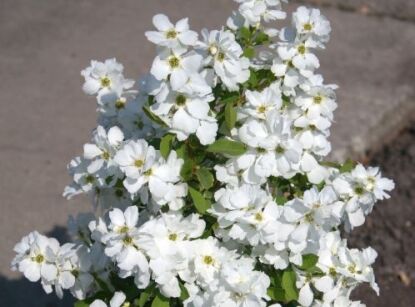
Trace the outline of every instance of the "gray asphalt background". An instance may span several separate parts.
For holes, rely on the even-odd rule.
[[[162,12],[174,19],[189,16],[191,27],[198,30],[204,27],[212,29],[222,26],[236,4],[229,0],[121,0],[0,0],[0,209],[0,306],[70,306],[70,299],[60,303],[52,296],[44,296],[38,284],[31,284],[9,270],[13,246],[21,237],[34,229],[65,240],[65,226],[68,215],[91,209],[88,200],[82,197],[68,202],[60,196],[64,187],[70,180],[66,173],[66,163],[81,151],[95,125],[95,100],[82,94],[80,72],[93,59],[115,57],[126,66],[126,76],[136,78],[148,70],[154,55],[154,46],[145,39],[144,32],[152,28],[151,19],[154,14]],[[332,138],[334,150],[333,158],[342,158],[349,155],[361,157],[371,148],[378,147],[398,132],[407,122],[408,114],[413,114],[415,103],[415,9],[413,0],[383,1],[311,1],[300,1],[317,3],[332,22],[333,35],[326,51],[320,55],[322,70],[327,82],[339,84],[339,103]]]

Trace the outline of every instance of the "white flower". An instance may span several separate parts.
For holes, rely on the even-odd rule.
[[[262,19],[266,22],[272,21],[278,19],[283,19],[286,17],[286,13],[281,11],[281,2],[287,2],[283,0],[234,0],[241,4],[239,8],[239,13],[248,21],[249,25],[256,26],[260,23]]]
[[[329,231],[332,227],[337,226],[336,219],[332,218],[332,206],[338,199],[336,194],[331,187],[326,187],[320,192],[315,188],[304,192],[303,199],[295,199],[286,203],[284,206],[284,217],[288,222],[297,224],[296,228],[291,235],[290,244],[289,242],[290,249],[299,252],[307,247],[310,248],[314,245],[318,245],[320,235],[322,231]],[[303,239],[301,240],[297,240],[298,237]]]
[[[252,149],[237,159],[242,168],[247,168],[252,169],[247,173],[252,172],[259,177],[279,176],[290,177],[294,175],[297,171],[297,165],[300,160],[302,149],[300,144],[291,137],[291,122],[285,117],[281,116],[277,110],[273,110],[267,117],[266,121],[260,121],[252,119],[247,120],[245,124],[239,129],[239,136],[243,143],[247,144]],[[249,182],[248,176],[243,178]]]
[[[101,239],[106,246],[105,249],[105,254],[114,259],[121,270],[120,274],[124,277],[134,275],[136,284],[140,288],[144,288],[148,285],[150,277],[148,261],[139,246],[139,232],[136,227],[138,222],[138,209],[135,205],[127,208],[124,212],[117,208],[110,211],[109,216],[111,222],[109,226],[109,232],[104,235]]]
[[[94,134],[93,139],[93,143],[88,143],[84,145],[84,158],[86,159],[93,160],[93,166],[89,166],[95,169],[101,169],[105,163],[107,168],[113,166],[114,166],[112,160],[116,152],[121,145],[124,139],[124,135],[122,131],[117,127],[113,127],[108,130],[108,134],[102,126],[98,126]]]
[[[219,31],[215,30],[210,32],[204,30],[202,31],[203,41],[199,45],[206,55],[205,65],[212,65],[215,72],[226,87],[230,90],[238,90],[238,84],[243,83],[248,80],[250,75],[249,68],[249,60],[243,56],[243,51],[240,45],[236,42],[234,34],[229,31]]]
[[[277,225],[275,222],[278,218],[280,214],[279,208],[269,195],[257,186],[243,185],[241,187],[222,189],[215,193],[215,198],[217,202],[209,211],[218,218],[219,227],[224,228],[217,232],[235,240],[248,241],[250,245],[256,246],[259,242],[266,243],[268,238],[273,234]]]
[[[43,284],[44,283],[52,282],[57,277],[58,271],[55,264],[56,255],[58,252],[60,247],[58,241],[52,238],[48,238],[35,231],[26,236],[15,246],[14,250],[17,254],[12,263],[13,270],[17,270],[23,273],[27,279],[33,282],[37,281],[41,279]]]
[[[246,114],[247,117],[261,119],[265,120],[270,111],[281,109],[282,103],[282,95],[278,83],[275,83],[269,87],[268,87],[261,92],[253,91],[249,91],[249,90],[245,92],[246,98],[246,102],[241,109],[242,113]]]
[[[197,40],[197,33],[189,30],[188,18],[181,19],[174,26],[170,21],[168,17],[162,14],[158,14],[153,17],[153,23],[158,31],[147,31],[145,34],[148,40],[158,45],[166,47],[173,49],[178,47],[191,45],[190,46],[195,44]]]
[[[179,90],[187,83],[191,75],[199,73],[202,63],[202,56],[194,52],[185,53],[185,50],[168,50],[166,49],[161,51],[155,59],[152,65],[151,72],[157,80],[168,80],[173,90]]]
[[[95,61],[91,61],[91,65],[82,71],[81,74],[85,79],[85,82],[83,86],[83,89],[85,93],[90,95],[107,93],[111,91],[114,91],[121,94],[123,90],[131,88],[134,84],[134,80],[125,79],[123,75],[123,66],[119,63],[114,59],[108,59],[103,62]]]
[[[223,262],[235,260],[235,254],[220,246],[219,241],[212,237],[206,239],[193,241],[192,244],[193,260],[190,264],[189,270],[194,274],[198,283],[207,288],[215,288],[218,284],[218,278]]]
[[[331,30],[330,23],[325,17],[321,15],[320,10],[316,9],[309,9],[301,5],[293,14],[293,22],[295,27],[298,34],[306,36],[304,39],[311,40],[321,46],[328,41]]]
[[[168,123],[171,128],[171,131],[177,135],[178,139],[182,141],[186,139],[192,134],[196,134],[203,145],[209,144],[214,142],[218,128],[217,125],[216,120],[212,115],[209,104],[214,98],[210,91],[208,95],[191,90],[178,92],[170,91],[169,95],[164,100],[160,100],[155,104],[151,106],[152,111]]]
[[[125,173],[126,177],[123,184],[130,193],[136,193],[146,181],[145,175],[152,170],[150,169],[156,161],[157,156],[154,148],[148,145],[146,141],[142,139],[136,141],[130,140],[116,154],[114,158],[115,162],[120,166],[121,170]]]

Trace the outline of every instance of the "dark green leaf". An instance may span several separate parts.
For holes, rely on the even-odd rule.
[[[247,149],[246,147],[247,146],[242,143],[223,138],[218,140],[212,144],[208,146],[207,150],[208,152],[225,154],[235,156],[241,155],[245,153]]]
[[[225,107],[225,121],[228,129],[231,130],[235,125],[237,117],[237,113],[235,108],[233,104],[231,103],[227,103]]]
[[[181,170],[180,174],[183,180],[185,181],[189,181],[192,177],[193,175],[194,163],[192,160],[185,158],[184,159],[184,163]]]
[[[172,148],[172,144],[175,138],[175,136],[171,134],[167,134],[161,139],[160,146],[160,152],[163,158],[167,159]]]
[[[211,172],[207,169],[202,167],[203,168],[199,168],[196,172],[196,175],[202,187],[207,190],[211,188],[212,187],[214,182],[214,178]]]
[[[285,301],[285,293],[284,289],[276,287],[272,287],[267,290],[267,293],[273,301]]]
[[[198,191],[191,187],[189,187],[189,192],[195,206],[198,212],[199,213],[203,215],[211,206],[210,202],[204,198],[202,194]]]
[[[180,285],[181,291],[180,299],[182,302],[186,300],[188,297],[189,299],[189,294],[187,290],[183,284],[182,283],[178,284]]]

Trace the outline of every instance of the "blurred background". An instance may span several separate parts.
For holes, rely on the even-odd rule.
[[[144,32],[152,28],[151,19],[155,13],[164,13],[174,20],[188,16],[192,29],[199,30],[203,27],[213,29],[221,27],[237,4],[230,0],[126,0],[118,1],[96,0],[0,0],[0,213],[0,306],[31,306],[35,307],[72,306],[69,295],[61,302],[53,295],[44,294],[39,284],[32,284],[8,268],[13,255],[13,246],[22,236],[35,229],[58,238],[62,242],[68,239],[65,228],[68,215],[91,209],[88,200],[80,197],[68,202],[61,196],[64,186],[71,180],[66,173],[66,165],[72,157],[81,153],[83,144],[89,140],[90,132],[95,126],[95,99],[82,94],[80,70],[89,65],[90,59],[103,60],[114,56],[125,65],[127,77],[135,78],[149,70],[155,51],[154,46],[145,39]],[[331,41],[324,52],[320,53],[321,69],[327,83],[338,83],[338,108],[331,138],[333,145],[332,159],[355,158],[366,164],[380,165],[386,175],[394,179],[397,185],[391,200],[379,204],[364,226],[355,230],[350,237],[352,246],[360,247],[371,245],[380,252],[375,269],[382,292],[379,298],[367,288],[357,290],[355,297],[363,300],[369,307],[382,306],[412,306],[415,298],[415,193],[413,188],[415,177],[415,0],[345,0],[293,1],[288,6],[289,12],[302,3],[318,6],[331,21],[333,29]]]

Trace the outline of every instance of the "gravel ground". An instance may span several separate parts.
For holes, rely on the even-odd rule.
[[[380,166],[384,175],[394,180],[397,186],[391,195],[391,199],[378,204],[367,220],[365,225],[360,228],[355,229],[351,236],[350,245],[357,247],[371,246],[377,250],[379,254],[375,267],[375,271],[381,291],[379,297],[367,287],[361,287],[355,291],[355,298],[360,299],[370,307],[387,307],[392,306],[407,307],[414,306],[415,292],[415,236],[414,232],[415,222],[415,191],[413,187],[415,180],[415,120],[412,125],[385,147],[371,159],[370,164]]]

